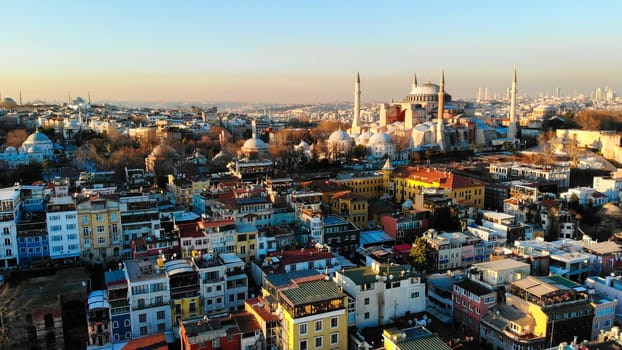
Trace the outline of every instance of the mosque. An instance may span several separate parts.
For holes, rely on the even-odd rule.
[[[45,160],[57,160],[57,155],[63,148],[59,145],[55,144],[43,133],[37,131],[29,136],[22,144],[19,148],[11,146],[5,148],[0,154],[0,167],[4,168],[15,169],[21,165],[28,165],[34,162],[41,163]]]
[[[347,143],[366,146],[372,158],[388,157],[394,160],[407,159],[409,153],[418,150],[426,150],[447,151],[472,149],[474,145],[486,147],[493,145],[493,140],[506,139],[516,143],[518,123],[516,119],[516,70],[514,70],[511,93],[510,122],[507,128],[487,124],[483,121],[470,115],[467,102],[452,102],[452,97],[445,89],[445,76],[443,70],[439,85],[429,81],[423,84],[418,84],[416,74],[413,79],[411,90],[401,101],[381,104],[379,108],[379,117],[377,121],[361,125],[360,99],[361,95],[360,77],[357,73],[354,92],[354,108],[352,125],[348,133],[337,130],[329,137],[329,152],[343,152],[347,150]]]

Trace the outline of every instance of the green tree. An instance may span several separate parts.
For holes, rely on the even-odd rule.
[[[548,225],[546,229],[544,239],[548,242],[554,241],[558,239],[560,229],[559,225],[558,210],[556,207],[551,207],[548,211]]]
[[[432,262],[431,255],[432,249],[427,240],[422,237],[418,237],[415,241],[412,246],[409,254],[409,258],[410,262],[414,269],[420,272],[422,277],[424,276],[424,271],[430,268]]]

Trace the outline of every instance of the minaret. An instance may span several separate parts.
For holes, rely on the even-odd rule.
[[[510,96],[511,97],[510,104],[510,115],[509,120],[510,118],[508,129],[507,137],[515,138],[517,133],[516,116],[516,101],[517,91],[516,87],[517,81],[516,67],[514,71],[512,84]]]
[[[411,90],[411,94],[414,94],[415,92],[415,90],[417,86],[417,79],[416,72],[413,77],[412,87]]]
[[[360,76],[357,72],[357,79],[355,84],[354,97],[354,102],[353,119],[351,129],[351,134],[360,134],[360,128],[359,124],[360,116],[360,98],[361,94],[360,83]]]
[[[442,73],[439,91],[438,96],[438,104],[437,121],[436,142],[439,144],[441,151],[445,149],[443,139],[443,127],[444,105],[444,93],[445,95],[444,86],[445,81],[444,74],[444,69]]]
[[[20,106],[23,105],[22,100],[22,93],[20,89],[19,92],[19,104]]]
[[[257,138],[257,134],[256,121],[254,118],[252,121],[252,139],[256,139]]]
[[[90,91],[88,91],[88,100],[89,106],[91,103],[91,98]]]

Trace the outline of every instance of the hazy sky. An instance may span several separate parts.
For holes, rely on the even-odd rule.
[[[420,82],[431,80],[437,83],[442,67],[446,73],[446,90],[456,98],[474,97],[479,87],[503,93],[510,84],[513,66],[518,68],[519,94],[551,93],[559,86],[563,94],[587,93],[599,86],[609,85],[622,94],[622,21],[622,1],[526,0],[363,1],[359,0],[293,1],[250,0],[246,1],[46,1],[4,0],[1,19],[0,93],[16,98],[21,88],[24,99],[66,100],[68,94],[85,97],[90,89],[93,100],[174,101],[315,102],[352,100],[354,79],[357,71],[361,73],[363,102],[399,99],[409,92],[413,73],[417,73]]]

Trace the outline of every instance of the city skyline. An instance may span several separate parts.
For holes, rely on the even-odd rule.
[[[89,91],[94,101],[223,101],[257,103],[302,103],[352,101],[352,91],[357,72],[361,75],[362,103],[400,99],[410,91],[412,76],[416,73],[420,83],[427,81],[438,83],[442,68],[446,73],[446,90],[457,98],[474,98],[479,87],[504,96],[511,83],[513,67],[518,69],[518,94],[536,96],[541,92],[552,96],[558,86],[563,95],[586,94],[605,84],[618,91],[621,75],[616,60],[622,50],[613,44],[618,27],[616,15],[622,4],[612,1],[599,1],[588,6],[581,3],[524,1],[519,4],[493,1],[427,3],[393,2],[384,7],[372,2],[342,3],[329,2],[293,4],[284,1],[219,3],[187,2],[179,4],[156,1],[86,3],[67,1],[48,3],[28,1],[11,4],[11,15],[6,16],[2,38],[5,54],[0,63],[2,96],[17,99],[20,89],[24,100],[66,101],[69,95],[86,97]]]

